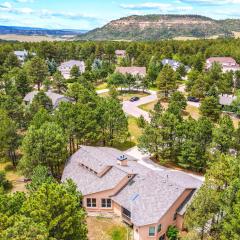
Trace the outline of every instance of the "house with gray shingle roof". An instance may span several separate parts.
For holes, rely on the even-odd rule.
[[[98,147],[82,146],[79,150],[69,158],[62,175],[62,181],[66,181],[67,179],[71,179],[76,183],[78,190],[82,192],[83,196],[83,204],[88,213],[111,213],[116,214],[122,218],[122,220],[133,227],[134,239],[142,240],[155,239],[165,239],[167,230],[170,225],[175,225],[182,230],[184,216],[187,205],[196,191],[201,187],[202,181],[186,173],[165,168],[158,171],[153,170],[142,164],[136,159],[116,149],[105,147]]]
[[[231,57],[211,57],[206,60],[206,68],[207,70],[211,69],[214,63],[217,63],[221,65],[223,72],[234,71],[232,72],[238,71],[240,70],[240,66],[236,61],[236,60]]]
[[[59,71],[61,72],[65,79],[69,79],[70,78],[70,74],[71,70],[73,67],[73,66],[77,66],[78,67],[80,72],[83,73],[85,72],[85,63],[83,61],[73,60],[69,60],[71,61],[67,61],[62,63],[61,64],[58,68]]]
[[[162,62],[163,66],[168,65],[172,67],[175,72],[176,70],[183,64],[175,60],[169,59],[163,59]],[[190,71],[190,67],[189,66],[185,66],[185,68],[186,72]]]
[[[126,75],[126,74],[130,74],[134,76],[136,76],[145,77],[146,75],[146,67],[138,67],[134,66],[132,67],[117,67],[115,71],[116,72]]]
[[[70,102],[73,100],[71,99],[70,98],[63,95],[59,94],[49,91],[45,92],[45,93],[47,97],[48,96],[51,100],[53,105],[53,109],[57,108],[61,101],[62,102]],[[27,106],[28,105],[31,104],[34,98],[39,92],[40,91],[34,91],[30,92],[25,96],[23,100]]]
[[[237,96],[226,94],[222,94],[220,95],[219,96],[219,102],[221,106],[231,106],[234,101],[237,100]]]
[[[36,53],[29,53],[28,51],[24,50],[22,51],[14,51],[14,53],[17,57],[19,61],[23,63],[29,55],[29,54],[33,56],[36,56]]]

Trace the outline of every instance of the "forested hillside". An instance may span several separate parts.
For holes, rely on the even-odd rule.
[[[143,16],[133,16],[127,17],[112,21],[103,27],[102,28],[98,28],[87,33],[82,36],[79,36],[79,39],[90,40],[149,40],[172,39],[178,37],[208,38],[214,36],[225,37],[229,37],[233,36],[233,31],[240,32],[240,20],[222,20],[220,21],[205,17],[201,16],[193,15],[147,15]]]

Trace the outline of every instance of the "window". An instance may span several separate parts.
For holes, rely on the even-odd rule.
[[[96,198],[87,198],[87,207],[95,208],[96,206]]]
[[[155,227],[149,227],[149,236],[155,236]]]
[[[174,222],[177,218],[177,213],[175,213],[173,218]]]
[[[111,208],[112,206],[112,204],[111,199],[101,199],[101,207],[104,208]]]
[[[161,230],[162,226],[160,223],[158,226],[157,232],[158,230],[158,234]]]

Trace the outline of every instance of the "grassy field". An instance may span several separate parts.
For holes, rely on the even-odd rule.
[[[138,127],[137,123],[137,119],[133,117],[128,117],[128,128],[130,135],[128,139],[123,143],[114,143],[113,147],[114,147],[122,151],[125,151],[137,145],[138,143],[138,139],[141,135],[142,134],[142,130]]]
[[[108,86],[107,83],[102,83],[96,86],[96,90],[100,90],[107,89]]]
[[[190,105],[189,104],[186,108],[186,112],[185,110],[184,115],[185,118],[189,116],[193,117],[192,118],[197,120],[200,116],[200,113],[198,108]],[[154,109],[154,107],[157,102],[157,101],[157,100],[150,103],[143,105],[140,106],[141,109],[145,111],[149,112]],[[168,103],[164,102],[161,103],[164,109],[166,109],[168,107]]]
[[[6,171],[6,178],[10,181],[11,181],[13,185],[12,192],[22,191],[26,191],[25,185],[27,184],[23,182],[24,177],[17,171],[13,169],[14,170]],[[5,168],[7,165],[11,165],[11,163],[5,163],[0,162],[0,171],[5,170]]]
[[[123,240],[127,239],[128,229],[123,223],[121,223],[119,219],[112,219],[96,217],[88,217],[87,221],[89,233],[88,234],[88,239],[91,240]]]
[[[137,123],[137,119],[133,117],[129,117],[128,119],[129,131],[130,135],[131,133],[131,141],[135,143],[136,144],[138,144],[138,139],[141,135],[142,134],[142,130],[138,127]]]
[[[7,34],[2,34],[4,35],[0,35],[0,39],[10,41],[30,42],[34,42],[49,41],[63,41],[68,39],[69,38],[64,38],[49,36],[42,36],[38,35],[32,36],[25,35]]]

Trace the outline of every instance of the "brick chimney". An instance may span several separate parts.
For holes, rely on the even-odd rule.
[[[128,166],[128,161],[126,156],[125,155],[121,155],[121,156],[117,158],[118,164],[118,165],[123,166]]]

